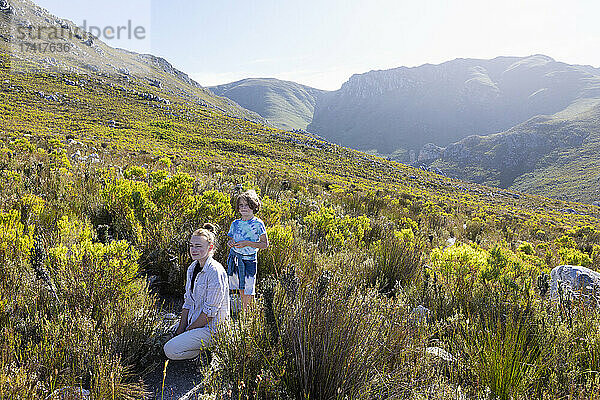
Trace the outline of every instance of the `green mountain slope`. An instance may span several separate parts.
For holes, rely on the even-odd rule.
[[[121,49],[114,48],[78,28],[73,22],[54,16],[44,9],[27,0],[11,0],[0,14],[0,42],[5,43],[7,52],[10,56],[8,61],[12,69],[23,68],[28,72],[55,72],[77,74],[93,74],[108,75],[118,79],[131,80],[137,78],[145,81],[151,87],[160,87],[165,91],[188,101],[207,105],[230,115],[261,121],[265,121],[260,116],[239,106],[225,98],[216,96],[173,66],[165,59],[148,54],[140,54]]]
[[[600,100],[589,99],[574,104],[562,112],[549,116],[536,117],[505,132],[486,136],[473,136],[452,144],[443,149],[438,149],[434,155],[423,157],[425,162],[454,176],[481,183],[564,199],[588,202],[600,201],[599,183],[600,178]]]
[[[402,162],[414,162],[423,146],[429,142],[442,147],[471,135],[485,135],[504,131],[539,114],[553,114],[564,109],[578,99],[590,97],[590,81],[597,79],[597,70],[590,67],[564,64],[542,54],[529,57],[498,57],[491,60],[471,59],[458,59],[437,65],[428,64],[412,68],[403,67],[354,75],[337,91],[328,94],[317,104],[313,120],[307,129],[337,143],[363,150],[371,150],[383,155],[391,156]]]
[[[242,106],[259,114],[281,129],[305,129],[312,120],[315,105],[320,97],[327,92],[293,82],[269,78],[250,78],[227,84],[209,87],[215,94],[229,98]]]

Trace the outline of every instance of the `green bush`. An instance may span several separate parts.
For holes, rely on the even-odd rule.
[[[480,272],[487,266],[487,253],[476,246],[466,245],[459,245],[445,248],[437,248],[432,251],[430,257],[430,265],[429,270],[430,274],[435,275],[440,282],[450,293],[454,293],[459,299],[471,299],[479,277]]]
[[[266,322],[263,305],[255,302],[253,307],[247,312],[243,313],[239,319],[224,327],[214,335],[212,352],[213,362],[204,369],[204,382],[207,388],[206,392],[215,394],[220,398],[255,399],[259,398],[276,399],[284,399],[289,397],[286,392],[284,381],[287,370],[282,348],[278,346],[272,346],[273,338],[270,334]]]
[[[420,277],[423,246],[421,242],[416,239],[411,229],[402,229],[404,230],[392,232],[373,244],[371,250],[374,261],[371,267],[367,267],[363,274],[368,286],[377,288],[382,293],[392,293],[398,283],[403,287],[414,283]]]
[[[125,170],[123,174],[126,179],[137,180],[145,180],[147,176],[147,171],[145,168],[137,166],[134,165],[129,167]]]
[[[341,217],[333,208],[323,207],[318,211],[314,211],[304,218],[304,222],[309,227],[311,240],[317,242],[330,249],[338,249],[347,244],[352,244],[359,245],[363,241],[365,234],[370,228],[370,221],[366,216],[353,217],[346,215]]]
[[[300,255],[299,246],[297,245],[293,230],[291,226],[274,225],[267,228],[267,235],[269,239],[269,248],[259,251],[258,256],[258,263],[261,275],[266,276],[273,275],[278,278],[283,270],[284,272],[289,266],[295,262]]]
[[[524,254],[531,255],[535,254],[535,251],[533,247],[530,243],[526,242],[522,242],[518,247],[517,250],[524,253]]]
[[[535,389],[541,374],[550,363],[548,356],[551,349],[536,330],[535,325],[526,313],[514,311],[510,313],[504,322],[501,318],[487,317],[480,324],[476,321],[467,321],[461,332],[464,348],[467,355],[469,364],[484,388],[489,388],[491,397],[495,399],[508,400],[523,396],[529,398],[536,393]]]
[[[287,378],[288,390],[298,398],[347,398],[363,392],[384,374],[394,372],[404,364],[406,354],[411,352],[409,333],[405,325],[404,309],[395,304],[378,299],[372,292],[364,296],[323,274],[314,285],[301,285],[297,287],[290,283],[278,287],[275,298],[275,312],[280,332],[280,340],[290,369]]]
[[[592,266],[592,259],[589,255],[578,250],[573,248],[563,247],[558,250],[558,254],[564,264],[581,266],[588,267]]]

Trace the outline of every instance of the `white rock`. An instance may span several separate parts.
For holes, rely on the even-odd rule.
[[[64,387],[53,391],[49,398],[53,400],[89,400],[91,397],[90,391],[79,387],[71,386],[73,387]]]
[[[452,362],[456,361],[456,359],[452,354],[445,350],[439,347],[435,346],[436,347],[427,347],[426,349],[426,353],[439,358],[447,362]]]
[[[455,237],[451,237],[446,240],[446,241],[449,247],[450,246],[451,246],[455,244],[456,240],[456,238]]]
[[[418,323],[426,323],[430,314],[430,310],[422,305],[419,305],[411,310],[411,320],[412,320]]]
[[[600,273],[585,267],[568,265],[561,265],[552,269],[551,274],[551,284],[550,293],[552,298],[557,298],[559,295],[559,282],[561,282],[564,289],[572,291],[576,297],[579,293],[579,292],[587,288],[588,291],[595,291],[600,293]]]

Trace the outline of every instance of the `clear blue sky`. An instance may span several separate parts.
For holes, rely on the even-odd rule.
[[[242,1],[172,0],[165,1],[147,0],[88,2],[70,0],[37,0],[38,4],[57,16],[69,19],[80,25],[86,20],[87,25],[106,26],[124,25],[130,19],[134,26],[144,26],[147,34],[145,40],[104,40],[110,45],[161,56],[205,86],[229,82],[248,77],[273,77],[290,80],[323,89],[335,90],[353,74],[371,70],[444,62],[458,57],[491,58],[501,55],[521,56],[542,53],[564,62],[600,66],[600,29],[597,20],[600,15],[600,1],[519,0],[492,1],[478,0],[453,1],[435,0],[406,1],[398,0],[330,0],[279,1],[271,0]]]

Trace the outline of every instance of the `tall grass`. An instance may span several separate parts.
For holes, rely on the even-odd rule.
[[[421,275],[423,252],[423,243],[417,238],[415,238],[410,229],[406,229],[400,232],[391,232],[383,233],[383,237],[372,246],[373,260],[373,264],[366,266],[365,270],[360,272],[364,277],[365,281],[368,286],[377,288],[381,293],[390,294],[399,283],[402,286],[407,286],[417,281]]]
[[[263,303],[255,302],[250,308],[229,324],[222,326],[220,331],[213,336],[212,363],[204,368],[204,382],[208,392],[216,394],[220,397],[240,399],[271,398],[287,398],[284,381],[287,376],[286,364],[281,347],[273,345],[275,339],[269,331],[265,316]]]
[[[535,321],[531,321],[531,313],[527,310],[517,311],[490,317],[485,317],[480,321],[467,321],[461,333],[465,351],[472,369],[476,375],[484,392],[488,390],[492,398],[506,400],[534,395],[538,379],[550,362],[552,343],[544,339],[536,329]]]

